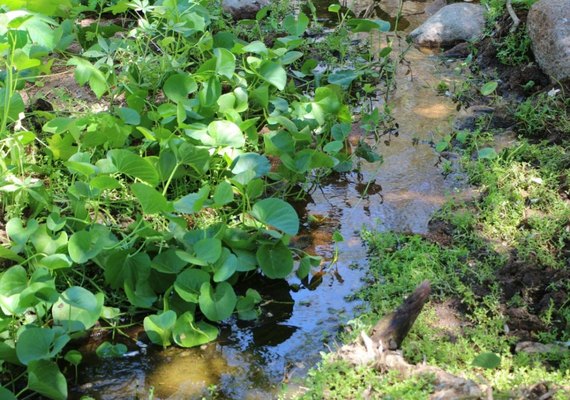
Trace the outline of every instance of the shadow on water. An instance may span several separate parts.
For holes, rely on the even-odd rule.
[[[303,231],[296,239],[296,245],[313,254],[321,255],[326,261],[322,270],[313,270],[311,280],[300,282],[296,277],[289,280],[268,280],[257,277],[243,285],[259,288],[262,295],[273,300],[262,306],[263,314],[257,321],[247,322],[232,320],[225,325],[218,341],[195,349],[171,348],[164,350],[154,346],[130,342],[128,355],[118,359],[100,360],[92,353],[88,356],[71,396],[75,398],[86,395],[99,399],[149,398],[151,390],[155,399],[189,399],[207,397],[214,392],[217,399],[270,399],[276,397],[282,383],[302,375],[320,359],[319,352],[334,346],[334,336],[354,315],[358,303],[345,300],[362,286],[362,280],[366,274],[366,253],[357,234],[365,226],[385,230],[425,233],[430,217],[455,189],[456,182],[443,177],[438,166],[439,159],[431,144],[450,131],[450,120],[454,114],[453,104],[446,97],[437,97],[435,89],[439,81],[453,79],[450,73],[442,72],[435,59],[413,48],[406,53],[407,67],[398,67],[395,79],[396,90],[391,99],[392,112],[399,126],[399,134],[377,148],[384,158],[384,164],[362,162],[358,172],[331,179],[317,189],[302,213]],[[402,9],[408,32],[426,18],[423,9],[436,5],[436,0],[429,2],[404,2]],[[378,2],[354,0],[348,4],[356,14],[368,9],[378,10]],[[401,5],[398,0],[381,1],[384,13],[395,17]],[[338,244],[338,262],[333,266],[329,265],[335,251],[332,236],[337,229],[346,240]],[[404,40],[396,38],[392,45],[401,53],[407,46]],[[355,122],[353,136],[368,140]],[[319,7],[326,9],[330,2],[319,1]]]

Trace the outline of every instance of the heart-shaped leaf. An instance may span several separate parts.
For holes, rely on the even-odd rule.
[[[104,301],[104,295],[102,292],[95,295],[85,288],[75,286],[69,288],[62,293],[59,300],[52,306],[52,314],[55,324],[63,326],[67,331],[71,332],[82,331],[90,328],[95,325],[101,315]]]
[[[279,242],[275,245],[261,245],[256,254],[257,260],[264,274],[271,279],[279,279],[286,278],[292,271],[294,266],[291,250],[285,246],[282,242]]]
[[[202,284],[200,291],[199,305],[202,312],[210,321],[221,321],[230,317],[234,309],[237,302],[237,298],[231,285],[226,282],[221,282],[214,288],[208,281]]]
[[[219,333],[218,329],[214,326],[202,321],[196,322],[194,320],[194,315],[189,312],[184,312],[177,320],[173,330],[173,338],[176,344],[182,347],[191,347],[198,346],[216,339]]]
[[[141,183],[133,183],[131,188],[137,199],[140,203],[145,214],[151,214],[164,213],[172,211],[172,205],[167,200],[164,195],[148,185]]]
[[[169,310],[157,315],[152,315],[145,317],[143,323],[145,331],[152,342],[167,348],[171,343],[172,330],[176,322],[177,317],[175,311]]]
[[[174,284],[174,288],[177,294],[183,299],[188,302],[194,303],[198,303],[201,288],[204,283],[210,281],[210,274],[199,269],[192,268],[188,268],[178,275]]]
[[[267,199],[264,199],[256,203],[252,208],[251,215],[263,224],[274,227],[283,232],[290,235],[297,235],[299,228],[299,220],[296,212],[292,206],[283,200],[274,198]]]
[[[28,387],[29,389],[49,398],[55,400],[64,400],[68,398],[67,381],[55,362],[44,360],[32,361],[28,366]]]

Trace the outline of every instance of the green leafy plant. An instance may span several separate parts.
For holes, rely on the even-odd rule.
[[[0,188],[7,239],[0,244],[0,368],[14,377],[1,392],[2,396],[31,395],[31,391],[52,399],[67,398],[67,383],[60,368],[81,366],[82,356],[68,344],[95,326],[119,334],[124,327],[142,323],[150,341],[158,346],[198,346],[215,339],[219,332],[215,324],[232,317],[248,320],[258,317],[262,298],[255,288],[235,288],[243,277],[257,272],[273,279],[284,279],[294,272],[303,279],[321,260],[291,246],[290,238],[299,232],[299,217],[287,200],[305,195],[318,180],[334,171],[351,171],[354,156],[376,162],[376,153],[364,142],[355,156],[346,151],[352,117],[345,89],[361,83],[374,67],[330,72],[323,80],[315,71],[317,61],[308,55],[312,40],[304,35],[312,22],[303,12],[293,17],[279,10],[262,9],[256,17],[257,37],[246,41],[226,25],[218,8],[203,0],[164,1],[154,4],[144,1],[90,1],[86,6],[73,1],[50,4],[7,2],[10,11],[0,13],[0,70]],[[90,109],[29,112],[19,91],[27,84],[43,85],[41,75],[50,74],[53,63],[66,72],[73,70],[76,84],[90,90],[102,107],[96,112]],[[344,31],[383,33],[387,29],[383,21],[354,20],[343,16]],[[99,357],[119,357],[127,351],[124,344],[105,342],[96,351]],[[64,16],[76,17],[85,12],[98,16],[90,27],[78,27]],[[121,15],[124,26],[104,27],[104,17],[109,13]],[[283,35],[267,41],[267,24],[279,25]],[[64,53],[71,43],[83,48],[80,53]],[[390,50],[384,50],[377,65],[384,65]]]

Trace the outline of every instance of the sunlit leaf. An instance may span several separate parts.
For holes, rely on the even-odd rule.
[[[171,343],[172,330],[176,322],[177,317],[175,311],[169,310],[157,315],[152,315],[145,317],[143,323],[145,331],[152,342],[167,348]]]
[[[179,317],[178,317],[173,330],[173,338],[176,344],[182,347],[195,347],[209,342],[216,339],[219,333],[218,329],[214,326],[202,321],[196,322],[192,313],[186,312]]]
[[[283,200],[275,198],[268,198],[257,202],[252,208],[251,214],[259,221],[266,225],[274,227],[290,235],[297,235],[299,228],[299,220],[296,212],[292,206]]]

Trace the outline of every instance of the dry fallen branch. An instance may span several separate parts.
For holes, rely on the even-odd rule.
[[[439,368],[426,365],[413,365],[404,360],[401,351],[397,350],[407,335],[428,299],[431,291],[429,281],[424,281],[397,309],[380,320],[373,329],[370,337],[363,332],[357,342],[344,346],[336,353],[336,357],[353,365],[373,365],[375,369],[381,372],[396,370],[405,378],[417,375],[429,375],[433,376],[434,391],[429,398],[436,400],[453,399],[482,399],[484,395],[484,390],[471,380],[453,375]]]

